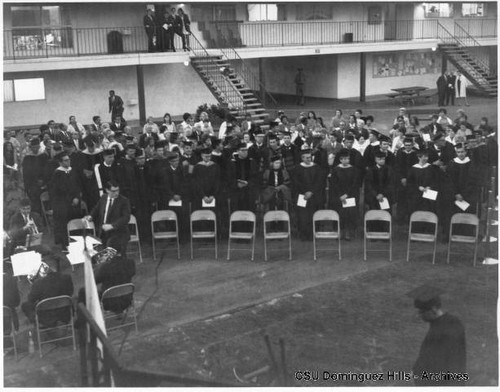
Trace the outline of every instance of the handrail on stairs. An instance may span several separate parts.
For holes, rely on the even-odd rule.
[[[251,83],[250,87],[259,94],[261,90],[264,94],[264,95],[271,99],[271,100],[276,107],[277,101],[272,95],[265,87],[261,81],[248,67],[238,53],[233,47],[229,47],[225,48],[219,48],[225,57],[229,60],[235,60],[239,61],[240,67],[240,71],[246,84],[248,85],[247,82],[250,81]],[[261,101],[265,101],[264,97],[259,97]],[[259,86],[260,90],[255,89],[255,86]]]
[[[449,42],[457,44],[460,47],[470,47],[468,46],[477,47],[481,47],[477,40],[476,40],[465,31],[462,26],[461,26],[455,22],[455,32],[457,28],[463,33],[463,37],[452,33],[444,26],[438,21],[438,28],[437,30],[438,38],[445,42]],[[484,63],[481,59],[476,58],[475,60],[478,65],[488,74],[490,74],[490,70],[488,65]],[[446,34],[440,34],[440,32],[444,32]],[[469,44],[465,41],[468,41],[472,44]]]
[[[192,54],[190,57],[199,60],[198,64],[203,67],[203,72],[207,75],[207,79],[213,83],[214,90],[219,89],[221,93],[220,99],[228,106],[228,109],[234,108],[246,110],[246,104],[241,94],[229,79],[219,70],[219,64],[212,58],[218,54],[210,54],[195,35],[191,35],[191,44],[189,49]]]

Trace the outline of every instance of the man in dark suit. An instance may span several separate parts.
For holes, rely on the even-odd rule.
[[[21,305],[23,311],[30,322],[35,323],[35,306],[41,301],[48,298],[64,295],[72,296],[74,289],[73,282],[71,276],[52,271],[47,264],[43,263],[41,267],[31,279],[34,282],[28,295],[28,300]],[[65,309],[62,313],[60,308],[55,310],[45,311],[40,316],[40,322],[43,326],[50,327],[55,326],[58,321],[68,322],[71,314]]]
[[[93,132],[99,132],[102,124],[101,117],[96,115],[92,117],[92,124],[90,124],[90,131]]]
[[[148,8],[147,10],[147,14],[145,15],[143,19],[143,23],[148,39],[148,52],[155,52],[156,48],[154,40],[155,36],[155,32],[156,28],[154,15],[152,9]]]
[[[185,51],[189,51],[189,35],[191,34],[190,25],[191,23],[188,15],[184,12],[182,8],[178,8],[175,20],[174,29],[176,34],[180,36],[182,40],[183,50]]]
[[[10,219],[8,233],[12,241],[13,247],[26,245],[26,241],[28,234],[32,234],[41,233],[43,229],[43,222],[41,216],[37,213],[31,211],[31,204],[29,199],[23,199],[20,203],[20,207],[18,212],[14,213]]]
[[[115,249],[122,254],[126,254],[127,244],[130,238],[130,234],[128,226],[131,213],[129,200],[125,197],[120,195],[118,182],[114,180],[110,180],[105,185],[106,194],[101,197],[99,201],[88,216],[84,217],[86,220],[95,222],[96,233],[107,247],[110,240],[117,244]]]
[[[110,129],[114,132],[116,137],[123,133],[126,126],[127,126],[127,122],[120,116],[122,115],[116,115],[113,120],[114,121],[110,123]]]
[[[116,95],[114,90],[110,90],[108,99],[109,103],[109,113],[111,113],[111,121],[115,120],[116,116],[118,116],[122,117],[124,109],[123,107],[124,103],[121,97]]]

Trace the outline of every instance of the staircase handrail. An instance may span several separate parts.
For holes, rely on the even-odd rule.
[[[214,81],[217,86],[221,89],[225,95],[228,106],[230,104],[237,108],[246,108],[246,104],[243,98],[237,88],[230,82],[226,78],[221,72],[217,71],[213,72],[207,66],[204,70]],[[203,45],[193,33],[190,37],[195,40],[197,47],[195,50],[191,44],[189,50],[193,55],[192,57],[200,58],[201,57],[205,59],[208,62],[206,63],[214,66],[218,66],[217,62],[213,60],[210,54]],[[230,86],[231,91],[228,90],[227,86]],[[233,101],[229,98],[235,98],[235,101]],[[202,56],[199,55],[198,51],[201,52]]]
[[[476,46],[481,47],[478,41],[468,34],[460,25],[455,22],[455,28],[457,27],[465,33],[465,37],[469,39],[475,45],[469,45],[465,42],[459,38],[457,38],[455,34],[453,34],[444,26],[438,21],[438,38],[446,42],[452,42],[457,44],[461,47]],[[476,58],[475,61],[482,67],[484,71],[488,74],[490,73],[489,66],[481,60]],[[448,36],[446,38],[439,34],[440,30],[445,32]]]
[[[262,90],[267,97],[269,97],[275,106],[277,105],[277,101],[272,95],[265,87],[265,86],[261,81],[246,65],[244,61],[238,53],[232,46],[227,46],[229,47],[219,49],[228,60],[233,60],[235,59],[241,61],[241,70],[243,74],[242,77],[244,82],[248,86],[247,80],[251,79],[252,86],[258,85]],[[229,42],[227,37],[224,32],[220,31],[226,41]],[[233,58],[229,57],[227,52],[229,52],[235,57]]]
[[[459,23],[455,22],[455,33],[456,31],[457,27],[462,35],[463,32],[463,35],[466,39],[467,47],[482,47],[482,45],[472,36],[462,27]],[[475,61],[479,63],[482,68],[489,74],[489,65],[484,63],[481,59],[476,57]]]

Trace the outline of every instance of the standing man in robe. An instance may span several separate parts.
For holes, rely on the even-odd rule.
[[[118,116],[122,117],[124,109],[123,107],[124,103],[121,97],[116,95],[114,90],[110,90],[109,93],[109,99],[108,97],[109,105],[109,113],[111,113],[111,121],[114,121],[117,116]]]

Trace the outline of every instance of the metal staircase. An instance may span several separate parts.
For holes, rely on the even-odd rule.
[[[220,104],[225,107],[240,121],[244,119],[247,113],[251,115],[252,121],[263,129],[269,128],[264,124],[269,114],[264,106],[267,98],[276,105],[276,101],[265,89],[258,79],[248,69],[241,58],[232,48],[223,50],[211,49],[209,53],[196,37],[191,35],[192,41],[190,51],[190,63]]]
[[[438,38],[443,42],[438,45],[439,49],[450,62],[459,70],[480,90],[491,97],[497,97],[498,87],[497,75],[490,72],[490,68],[486,60],[472,55],[469,48],[480,48],[481,46],[466,30],[457,23],[454,26],[454,33],[452,34],[448,29],[438,22]]]

